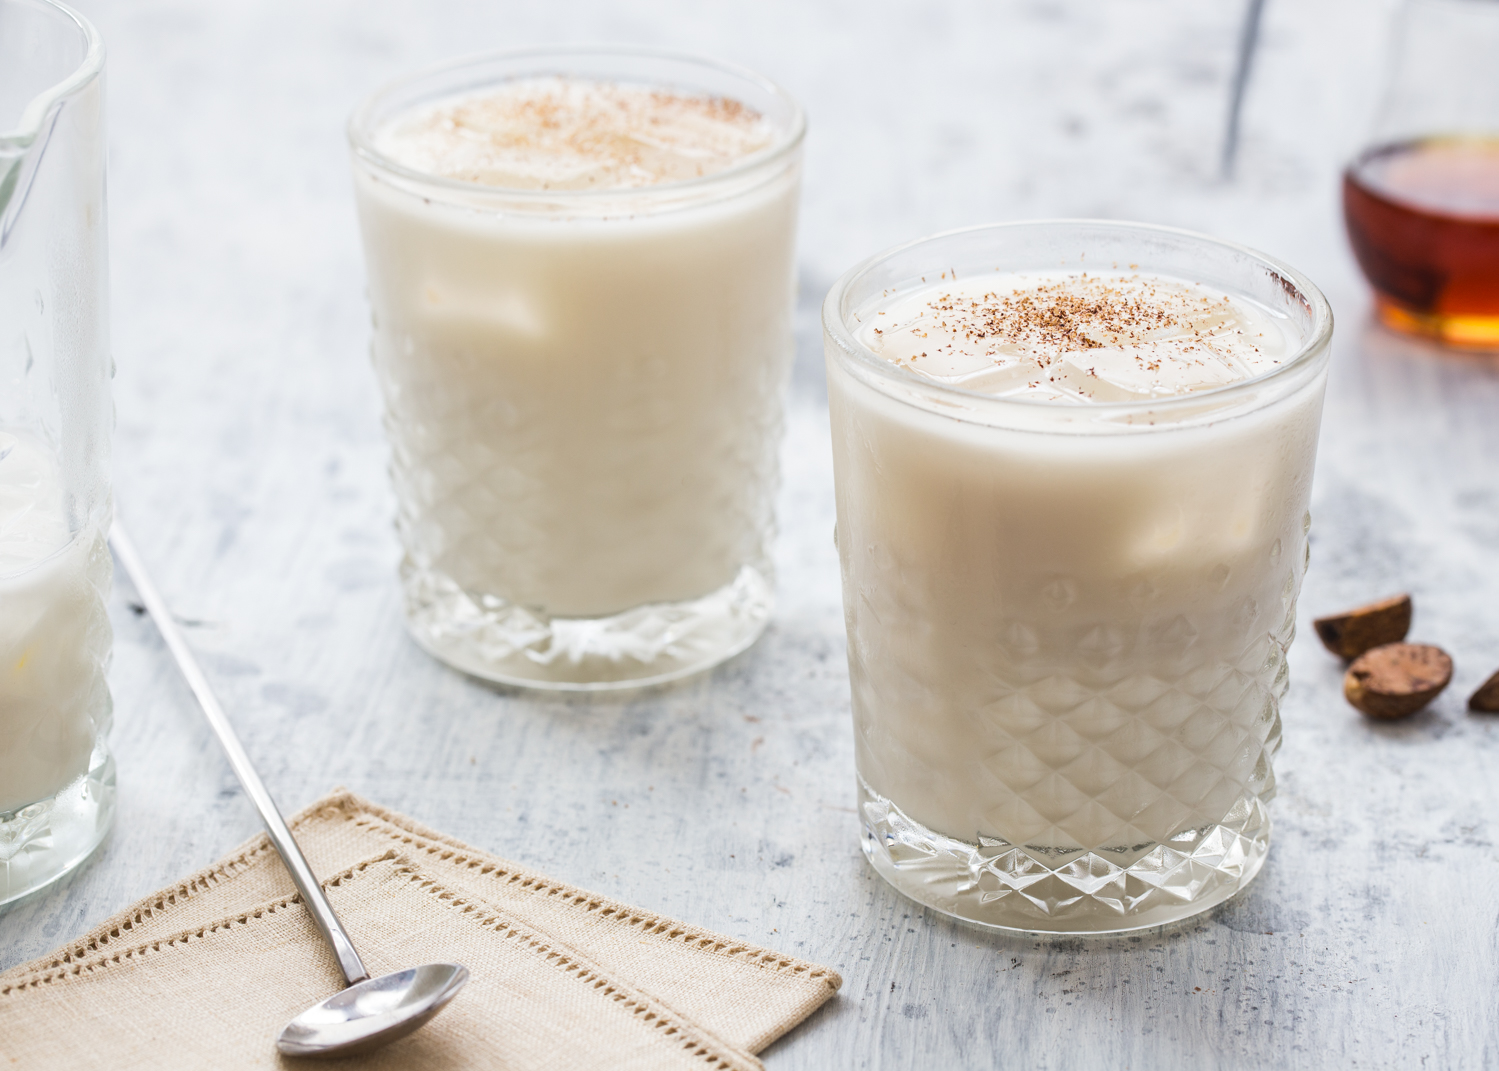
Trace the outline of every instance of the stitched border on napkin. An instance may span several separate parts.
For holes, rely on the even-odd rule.
[[[557,1066],[555,1059],[599,1062],[596,1066],[689,1067],[758,1071],[759,1064],[565,944],[445,885],[408,857],[393,850],[357,864],[326,883],[339,911],[356,931],[372,972],[435,959],[467,962],[475,977],[449,1010],[412,1038],[383,1051],[393,1060],[465,1066]],[[116,1066],[131,1066],[137,1054],[144,1066],[168,1053],[167,1068],[198,1060],[262,1063],[276,1026],[340,984],[336,966],[295,896],[287,896],[200,927],[125,948],[112,948],[0,986],[0,1002],[21,1013],[2,1046],[15,1058],[88,1059],[103,1045]],[[91,1030],[79,1035],[61,1033],[48,1014],[89,1019]],[[162,1007],[174,986],[185,990],[179,1007]],[[146,1031],[150,1047],[138,1053],[131,1036]],[[382,1066],[387,1057],[376,1053],[367,1066]]]
[[[337,791],[294,817],[292,824],[316,870],[335,873],[390,846],[408,853],[461,895],[489,903],[535,929],[565,941],[607,969],[743,1052],[759,1052],[831,998],[842,980],[834,971],[586,892],[478,850],[344,791]],[[22,982],[29,975],[90,957],[126,941],[141,942],[187,929],[290,892],[290,883],[264,836],[254,838],[221,862],[111,918],[86,937],[50,955],[0,974],[0,984]]]

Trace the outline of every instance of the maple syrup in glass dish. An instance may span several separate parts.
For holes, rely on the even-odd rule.
[[[1359,264],[1375,291],[1376,313],[1384,324],[1401,332],[1429,336],[1451,346],[1499,350],[1499,136],[1437,136],[1386,144],[1363,152],[1346,170],[1343,181],[1343,202],[1348,235]]]
[[[1374,313],[1383,324],[1401,333],[1427,337],[1451,348],[1499,350],[1499,62],[1499,0],[1400,0],[1389,29],[1390,48],[1381,72],[1379,101],[1371,127],[1343,174],[1343,204],[1350,245],[1374,292]]]

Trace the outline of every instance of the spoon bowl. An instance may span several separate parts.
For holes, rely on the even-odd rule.
[[[277,1039],[277,1050],[286,1055],[319,1058],[339,1058],[371,1051],[416,1030],[440,1010],[467,982],[470,973],[463,966],[450,963],[433,963],[370,978],[346,988],[290,1020]]]

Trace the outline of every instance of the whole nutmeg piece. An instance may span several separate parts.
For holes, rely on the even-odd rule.
[[[1499,713],[1499,671],[1495,671],[1472,695],[1468,701],[1469,709],[1476,712],[1491,713]]]
[[[1314,619],[1314,627],[1327,650],[1347,660],[1355,659],[1372,648],[1403,640],[1409,631],[1412,618],[1412,601],[1409,594],[1403,594],[1342,613]]]
[[[1450,682],[1453,666],[1451,658],[1438,647],[1420,644],[1392,643],[1371,649],[1357,658],[1347,670],[1344,680],[1344,695],[1353,706],[1368,716],[1379,719],[1392,719],[1411,715],[1428,705]]]

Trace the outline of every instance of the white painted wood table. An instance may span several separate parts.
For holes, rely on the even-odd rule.
[[[339,783],[475,844],[612,896],[837,967],[843,994],[765,1055],[770,1068],[1499,1067],[1499,721],[1465,712],[1462,700],[1499,661],[1499,365],[1400,342],[1368,325],[1368,298],[1342,239],[1335,179],[1358,140],[1381,51],[1385,9],[1355,0],[1271,0],[1249,93],[1237,177],[1217,175],[1240,7],[1164,0],[899,4],[768,0],[736,9],[689,0],[496,2],[77,0],[108,41],[118,501],[275,793],[290,811]],[[959,926],[902,900],[871,873],[859,852],[817,308],[829,282],[854,261],[895,242],[970,222],[1059,215],[1135,218],[1213,231],[1280,255],[1320,281],[1339,319],[1315,495],[1313,551],[1285,721],[1274,851],[1253,887],[1221,909],[1181,927],[1098,941],[1002,938]],[[393,532],[343,134],[346,113],[376,83],[415,66],[480,49],[591,39],[670,46],[714,54],[767,72],[805,100],[811,119],[801,252],[803,290],[781,509],[779,610],[760,644],[714,673],[672,689],[607,700],[549,698],[487,688],[435,664],[406,638],[399,619]],[[0,967],[40,954],[142,895],[212,860],[258,827],[148,622],[132,614],[123,581],[113,598],[119,825],[96,858],[69,881],[0,915]],[[1457,659],[1456,681],[1429,711],[1401,724],[1371,726],[1342,703],[1339,666],[1311,639],[1308,617],[1403,589],[1416,595],[1415,637],[1444,645]]]

